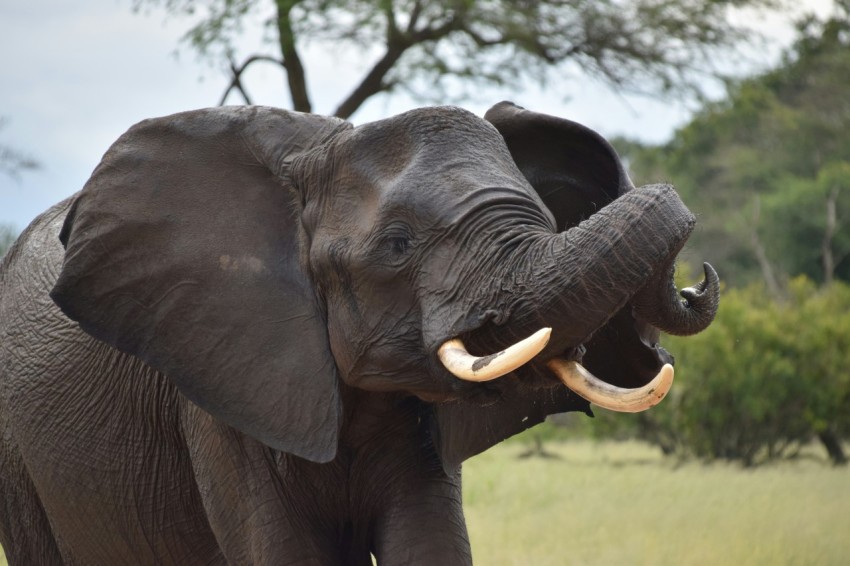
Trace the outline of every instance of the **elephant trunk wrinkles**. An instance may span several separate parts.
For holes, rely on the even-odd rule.
[[[635,315],[659,329],[670,334],[684,336],[696,334],[707,328],[713,320],[719,306],[719,278],[710,264],[704,263],[704,280],[695,286],[678,291],[674,282],[674,266],[672,262],[667,268],[662,270],[642,289],[634,296],[632,303]]]
[[[550,343],[541,354],[544,358],[563,354],[566,350],[580,346],[618,311],[642,288],[672,262],[692,231],[695,219],[670,186],[654,185],[633,190],[613,202],[580,224],[561,233],[540,238],[524,252],[524,268],[511,270],[500,284],[504,293],[515,298],[509,311],[511,338],[528,334],[544,326],[554,327]]]

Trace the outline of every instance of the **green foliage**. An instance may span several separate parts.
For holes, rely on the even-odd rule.
[[[821,290],[809,279],[800,276],[789,283],[789,300],[780,303],[770,298],[761,284],[725,291],[716,321],[699,336],[684,339],[671,338],[665,342],[677,355],[677,378],[673,389],[663,404],[625,424],[637,435],[658,445],[666,451],[708,459],[729,459],[752,465],[792,454],[818,434],[829,430],[841,435],[850,434],[850,375],[845,369],[850,366],[850,317],[838,314],[850,312],[850,286],[839,282]]]
[[[836,225],[832,230],[833,234],[829,239],[829,252],[837,260],[832,275],[850,282],[850,262],[842,261],[850,255],[850,229],[839,224],[850,218],[850,161],[835,160],[826,164],[817,171],[814,178],[786,176],[778,181],[776,192],[765,197],[763,204],[765,217],[772,219],[763,229],[765,245],[770,256],[776,259],[775,264],[786,273],[799,273],[822,282],[825,278],[824,253],[824,239],[830,231],[827,212],[829,203],[833,202]]]
[[[850,229],[845,225],[850,213],[848,157],[850,153],[850,56],[850,17],[846,10],[823,22],[810,17],[799,24],[799,38],[779,67],[763,75],[729,84],[726,99],[708,104],[663,147],[650,147],[620,142],[619,148],[626,154],[636,180],[650,183],[662,178],[674,182],[701,223],[690,244],[691,255],[719,266],[724,281],[737,286],[765,278],[768,267],[778,272],[779,280],[803,273],[818,282],[828,282],[833,276],[850,282]],[[828,235],[827,209],[835,206],[835,222]],[[829,267],[824,259],[831,255],[834,261]]]
[[[6,252],[16,240],[17,236],[17,230],[12,226],[8,224],[0,224],[0,260],[4,257]]]
[[[40,165],[36,160],[13,147],[0,142],[0,173],[5,174],[15,179],[19,177],[20,173],[24,171],[38,169]],[[7,118],[0,116],[0,131],[9,123]]]
[[[850,432],[850,296],[850,160],[850,1],[840,0],[832,17],[824,21],[811,17],[798,23],[799,38],[779,67],[763,75],[728,85],[728,98],[707,105],[664,146],[652,147],[617,139],[617,147],[625,155],[637,181],[673,180],[700,222],[684,257],[713,262],[727,286],[717,319],[705,333],[689,339],[670,338],[667,342],[677,357],[677,382],[668,400],[650,413],[603,421],[602,434],[639,436],[661,447],[665,452],[737,460],[749,465],[793,453],[813,437],[819,438],[837,464],[846,460],[840,443]]]

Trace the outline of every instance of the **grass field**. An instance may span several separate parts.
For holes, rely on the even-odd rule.
[[[850,565],[850,469],[833,469],[819,456],[747,471],[733,465],[678,464],[637,443],[596,443],[578,441],[545,446],[560,459],[516,459],[524,446],[513,443],[501,445],[465,465],[465,506],[475,562],[481,565],[714,565]]]
[[[515,565],[634,565],[719,566],[850,565],[850,469],[831,468],[814,449],[815,456],[749,471],[730,465],[678,464],[661,458],[654,450],[636,443],[598,443],[576,441],[546,444],[546,449],[556,454],[558,459],[517,459],[526,446],[515,442],[501,445],[465,464],[465,506],[476,565],[488,566]],[[7,564],[0,554],[0,566]]]

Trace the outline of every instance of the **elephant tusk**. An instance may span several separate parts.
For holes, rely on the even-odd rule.
[[[666,395],[672,385],[674,374],[673,366],[666,363],[652,381],[640,388],[621,388],[605,382],[596,377],[577,362],[555,358],[548,363],[549,367],[567,387],[588,401],[600,407],[619,412],[641,412],[659,403]]]
[[[438,353],[438,357],[448,371],[460,379],[467,381],[480,382],[492,380],[511,372],[528,362],[543,350],[548,342],[551,332],[551,328],[542,328],[530,336],[497,353],[481,357],[470,355],[460,338],[450,339],[440,346]]]

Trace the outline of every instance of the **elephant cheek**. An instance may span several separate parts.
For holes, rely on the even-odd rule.
[[[387,384],[392,365],[388,360],[391,356],[383,342],[376,339],[380,334],[379,329],[352,315],[352,310],[342,309],[339,315],[331,318],[328,325],[330,347],[340,377],[346,385],[362,389],[385,391],[391,389]]]

